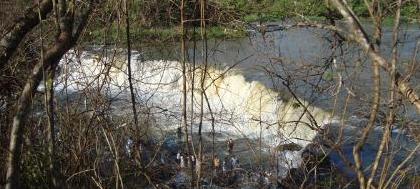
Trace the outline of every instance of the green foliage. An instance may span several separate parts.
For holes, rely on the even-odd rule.
[[[247,0],[220,0],[220,2],[219,2],[222,6],[236,9],[237,10],[245,10],[249,8],[249,1]]]
[[[351,7],[352,8],[354,13],[359,16],[366,17],[370,16],[369,15],[368,9],[364,2],[364,0],[350,0],[349,3]]]
[[[420,21],[420,5],[419,5],[414,2],[412,2],[402,7],[401,14],[402,17],[412,21]]]
[[[131,40],[142,43],[146,43],[160,41],[174,40],[178,40],[183,36],[178,26],[164,27],[142,28],[136,25],[135,24],[130,31]],[[108,44],[125,44],[126,42],[125,27],[115,23],[110,25],[110,27],[99,30],[93,30],[86,36],[88,41],[92,41],[93,43]],[[242,37],[246,37],[246,31],[242,28],[236,28],[224,26],[210,26],[207,31],[207,36],[210,38],[215,38],[219,39],[222,38],[226,39]],[[191,31],[187,33],[187,39],[191,39],[194,34],[198,38],[200,38],[200,31],[198,30],[193,34]]]
[[[418,20],[420,17],[419,6],[416,2],[412,1],[408,1],[404,3],[403,4],[401,11],[401,15],[404,20]],[[363,17],[369,17],[369,12],[364,0],[350,0],[348,1],[351,7],[356,14],[357,15]],[[392,17],[395,15],[395,11],[392,11],[392,8],[391,11],[386,12],[386,17]],[[382,1],[383,5],[391,5],[391,4],[395,6],[393,3],[386,0]]]
[[[233,29],[226,27],[214,26],[216,27],[213,27],[209,28],[208,33],[208,37],[213,38],[232,38],[245,37],[246,35],[246,34],[245,30],[241,29]]]
[[[269,21],[276,21],[288,18],[305,16],[306,17],[313,18],[313,17],[317,18],[325,16],[328,10],[327,6],[326,6],[324,1],[320,0],[303,0],[299,1],[281,0],[265,0],[255,1],[257,0],[250,1],[238,0],[240,1],[226,0],[221,0],[221,4],[234,8],[242,13],[242,20],[246,22],[251,22],[260,21],[264,22]]]
[[[323,79],[327,81],[332,81],[334,77],[334,75],[333,71],[329,70],[325,72],[324,71]]]
[[[248,22],[257,21],[274,21],[285,18],[305,16],[310,18],[313,17],[318,18],[328,16],[328,3],[322,0],[301,0],[297,1],[283,0],[274,0],[247,1],[241,0],[237,1],[231,0],[221,0],[223,5],[234,7],[237,11],[241,11],[245,13],[243,16],[243,20]],[[402,8],[402,16],[411,20],[420,18],[419,9],[418,5],[414,2],[407,2]],[[363,17],[368,17],[369,15],[368,9],[364,1],[365,0],[349,0],[348,2],[350,6],[357,15]],[[394,12],[389,12],[387,16],[393,16]],[[384,4],[388,4],[385,1]]]

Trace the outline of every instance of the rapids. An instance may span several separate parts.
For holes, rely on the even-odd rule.
[[[212,132],[212,117],[214,117],[214,127],[216,133],[221,133],[233,139],[241,138],[260,139],[269,147],[264,150],[274,149],[278,146],[293,143],[302,147],[295,151],[285,151],[279,152],[283,157],[281,166],[288,169],[299,166],[301,160],[300,155],[305,147],[312,141],[317,134],[317,130],[321,129],[325,124],[329,123],[331,118],[329,113],[319,108],[308,105],[303,99],[286,98],[281,94],[269,88],[257,81],[246,81],[244,76],[233,68],[224,70],[208,67],[204,80],[205,96],[201,99],[201,83],[203,76],[203,65],[198,66],[192,71],[192,65],[187,63],[188,72],[187,81],[187,100],[188,124],[193,117],[193,133],[198,132],[198,122],[200,115],[200,107],[203,103],[203,132]],[[55,88],[58,93],[76,93],[89,90],[95,90],[111,99],[115,114],[130,115],[128,79],[126,61],[123,56],[102,55],[91,52],[82,52],[70,51],[62,60],[60,64],[60,75],[57,79]],[[133,51],[132,62],[133,83],[136,93],[138,105],[145,107],[155,120],[160,130],[172,131],[181,126],[183,86],[182,73],[182,63],[175,61],[141,61],[140,53]],[[191,106],[191,93],[194,99],[193,106]],[[193,113],[191,117],[191,107],[193,107]],[[194,72],[194,81],[191,79]]]
[[[333,139],[342,132],[344,138],[342,148],[343,155],[353,163],[352,149],[362,129],[366,124],[367,119],[355,116],[351,117],[342,123],[327,111],[311,105],[303,99],[297,99],[274,90],[259,81],[247,80],[240,70],[231,67],[220,69],[209,65],[204,76],[204,66],[186,63],[187,71],[187,123],[193,136],[197,136],[199,125],[201,104],[203,104],[203,117],[202,132],[210,134],[214,125],[215,139],[220,144],[230,138],[240,141],[246,140],[261,141],[262,145],[251,147],[243,145],[241,155],[250,164],[258,159],[254,150],[248,148],[258,148],[267,155],[276,153],[279,176],[285,177],[290,169],[299,167],[302,162],[302,154],[309,144],[320,142],[318,136],[331,135]],[[98,53],[98,51],[69,51],[60,62],[59,74],[55,82],[55,89],[58,96],[63,96],[75,94],[81,96],[91,93],[102,96],[109,100],[112,114],[132,118],[126,59],[126,51],[119,49],[113,49]],[[169,139],[167,133],[173,133],[182,126],[182,102],[183,92],[182,63],[177,61],[157,60],[143,60],[139,52],[133,51],[131,60],[132,64],[133,83],[136,95],[136,103],[144,117],[148,117],[154,121],[153,135],[163,141]],[[399,152],[393,159],[392,167],[396,167],[408,157],[411,152],[417,148],[408,133],[402,133],[394,128],[392,137],[393,147]],[[382,135],[381,125],[377,125],[367,142],[366,147],[362,151],[364,166],[368,166],[374,160]],[[344,165],[340,155],[329,149],[319,149],[328,155],[331,162],[352,178],[356,175]],[[413,164],[414,175],[419,167],[420,158],[418,151],[408,163]],[[205,95],[202,96],[201,84],[204,77]],[[297,146],[293,149],[285,149],[284,146]],[[219,148],[217,153],[223,153],[224,150]],[[93,111],[85,105],[86,111]],[[340,129],[344,123],[344,130]],[[208,141],[212,140],[206,135]],[[39,90],[44,89],[40,85]],[[193,96],[193,104],[190,103]]]

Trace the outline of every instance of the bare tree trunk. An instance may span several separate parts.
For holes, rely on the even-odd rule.
[[[190,125],[191,145],[192,152],[194,159],[195,157],[195,162],[191,161],[191,173],[192,171],[191,187],[194,187],[195,183],[194,170],[195,165],[193,165],[197,160],[197,156],[196,149],[194,141],[193,127],[194,127],[194,106],[195,78],[196,60],[196,56],[197,42],[195,32],[196,34],[196,25],[194,22],[193,25],[192,37],[193,43],[193,51],[192,66],[190,70],[191,78],[191,88],[190,111]],[[194,8],[193,18],[196,19],[196,9]],[[197,2],[195,2],[194,5],[195,7]]]
[[[34,6],[28,9],[23,17],[18,19],[11,29],[5,35],[0,41],[0,71],[6,66],[9,59],[14,53],[18,47],[21,41],[23,40],[27,33],[31,31],[40,22],[38,12],[38,7]],[[39,5],[39,10],[40,16],[44,19],[49,12],[51,12],[53,5],[52,0],[43,0]]]
[[[202,53],[204,64],[204,70],[201,76],[200,87],[201,87],[200,100],[200,119],[198,132],[199,140],[199,154],[197,159],[199,160],[199,167],[197,171],[197,182],[196,186],[197,188],[201,188],[202,165],[203,159],[203,150],[202,131],[203,117],[204,112],[203,107],[204,109],[204,104],[205,82],[206,75],[208,63],[207,60],[207,38],[206,29],[205,14],[206,0],[200,0],[200,30],[202,42]]]
[[[57,188],[57,178],[59,172],[56,170],[57,166],[55,166],[55,136],[54,129],[55,131],[54,110],[54,88],[53,86],[55,73],[56,65],[53,65],[52,69],[48,71],[47,75],[46,86],[46,95],[45,100],[47,107],[46,107],[48,119],[48,125],[47,134],[48,148],[49,160],[48,158],[49,168],[49,184],[50,188]]]
[[[191,165],[191,157],[190,159],[191,151],[189,141],[189,137],[187,121],[187,88],[186,67],[186,49],[185,44],[186,40],[185,21],[185,1],[181,0],[181,5],[180,9],[181,13],[181,27],[182,35],[181,48],[182,56],[181,54],[182,64],[182,72],[183,84],[182,109],[182,127],[184,128],[185,136],[185,140],[187,152],[187,157],[186,161],[188,161],[188,164]],[[194,172],[192,168],[191,171],[191,177],[194,177]]]
[[[54,147],[55,143],[54,130],[55,126],[54,119],[54,90],[53,85],[55,74],[56,65],[52,65],[52,68],[49,70],[43,70],[43,77],[45,88],[45,109],[47,117],[48,126],[46,131],[48,157],[48,172],[47,170],[48,182],[49,188],[57,188],[56,172],[55,160],[54,155],[55,157],[55,152]],[[41,24],[40,29],[41,52],[40,57],[42,66],[45,68],[43,64],[44,54],[44,41],[42,36],[43,32],[43,28]],[[39,22],[42,23],[42,16],[41,7],[39,4],[38,14],[39,18]]]
[[[67,17],[63,19],[61,25],[65,26],[54,43],[49,49],[42,60],[34,66],[32,73],[29,77],[17,102],[17,112],[13,119],[12,127],[10,137],[9,152],[6,165],[7,166],[6,181],[6,189],[12,189],[19,188],[19,171],[23,141],[24,127],[30,107],[32,96],[34,95],[39,84],[42,79],[43,70],[52,70],[59,62],[62,57],[68,50],[74,46],[86,24],[92,9],[93,1],[90,1],[89,8],[82,12],[80,18],[80,22],[73,34],[71,29],[73,24],[73,19]],[[68,14],[69,16],[73,16],[75,14]]]
[[[372,80],[374,81],[373,94],[373,100],[370,115],[369,121],[367,125],[362,132],[362,136],[356,144],[353,149],[353,154],[355,161],[356,171],[360,185],[360,188],[369,188],[369,182],[365,185],[366,179],[363,170],[361,154],[361,150],[365,144],[367,139],[370,134],[371,130],[375,127],[376,120],[380,105],[380,69],[378,61],[373,61],[372,67],[373,71],[373,75]],[[382,17],[381,13],[377,7],[380,4],[374,0],[370,5],[366,0],[365,2],[366,6],[367,6],[372,19],[375,24],[375,29],[373,37],[373,42],[372,47],[375,52],[379,54],[380,52],[380,47],[382,35],[382,27],[381,25],[382,21]]]
[[[374,82],[373,97],[372,107],[371,109],[370,118],[368,124],[364,129],[361,138],[354,147],[353,150],[353,154],[355,161],[356,167],[356,171],[360,185],[361,189],[365,188],[365,176],[363,172],[362,162],[361,155],[361,150],[363,146],[364,146],[369,135],[371,130],[372,130],[375,125],[377,114],[379,109],[380,97],[380,73],[379,66],[375,61],[373,64],[373,78]]]
[[[216,159],[215,148],[215,117],[214,117],[208,97],[205,91],[203,93],[206,101],[207,107],[208,107],[211,118],[211,123],[212,131],[211,129],[212,137],[212,172],[210,182],[210,188],[212,187],[214,175],[216,169],[216,165],[214,163],[215,157]],[[205,72],[204,74],[206,74]]]
[[[380,161],[383,153],[389,144],[391,137],[391,127],[394,122],[395,114],[395,93],[396,89],[395,82],[395,76],[396,66],[398,58],[398,39],[400,23],[402,0],[397,0],[397,8],[395,16],[393,32],[392,47],[391,73],[390,84],[389,108],[389,113],[381,142],[374,162],[372,168],[371,175],[367,184],[368,189],[369,188],[374,179],[377,168]],[[383,164],[381,176],[379,181],[378,188],[382,188],[383,184],[384,184],[387,173],[389,163],[392,160],[388,154],[384,159],[384,164]]]
[[[131,58],[131,47],[130,34],[130,30],[129,11],[128,0],[125,0],[124,2],[125,6],[126,20],[126,30],[127,50],[127,61],[128,75],[128,79],[131,97],[132,107],[133,114],[135,127],[136,133],[139,137],[140,135],[140,129],[138,123],[138,117],[136,107],[136,103],[135,94],[133,86],[132,77]]]

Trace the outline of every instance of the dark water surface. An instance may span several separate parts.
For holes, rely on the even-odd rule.
[[[324,30],[309,28],[292,28],[292,29],[269,32],[264,35],[256,31],[250,30],[250,37],[230,40],[212,39],[208,40],[208,64],[223,69],[233,66],[250,81],[258,81],[263,83],[268,87],[277,89],[282,93],[287,90],[278,77],[270,77],[266,70],[277,73],[284,78],[289,78],[292,83],[290,87],[293,91],[297,92],[298,96],[310,102],[314,105],[330,111],[334,110],[339,113],[342,111],[349,91],[356,96],[352,97],[347,108],[351,114],[361,115],[369,111],[372,89],[372,68],[369,60],[363,51],[354,43],[343,43],[341,47],[333,50],[332,35]],[[416,45],[420,39],[420,24],[407,24],[401,26],[398,48],[399,59],[397,67],[403,77],[411,65]],[[180,44],[173,42],[168,42],[143,49],[145,60],[160,60],[164,59],[175,60],[180,60]],[[196,42],[196,50],[193,49],[194,44],[191,40],[188,44],[188,59],[190,63],[203,64],[202,40]],[[392,48],[392,27],[386,26],[383,30],[383,35],[381,49],[381,54],[389,59]],[[383,104],[388,94],[389,80],[387,73],[382,73],[382,86]],[[420,120],[413,107],[407,104],[400,113],[413,119]],[[416,91],[420,91],[420,72],[415,72],[410,82]],[[341,91],[336,95],[340,76],[342,80]],[[336,108],[333,106],[334,98],[338,96]],[[365,23],[368,32],[372,26],[369,23]],[[283,23],[272,23],[276,26]]]

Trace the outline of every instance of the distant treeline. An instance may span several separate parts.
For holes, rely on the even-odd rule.
[[[305,16],[308,17],[326,17],[336,10],[330,7],[327,0],[209,0],[206,12],[209,19],[208,21],[210,25],[215,25],[226,24],[234,20],[247,21],[270,21],[288,18]],[[178,1],[164,0],[134,0],[132,17],[136,19],[137,23],[146,26],[170,26],[177,25],[180,19],[179,15]],[[420,16],[419,11],[419,6],[418,1],[406,1],[402,9],[402,17],[411,20],[418,20]],[[358,16],[365,17],[369,17],[369,12],[364,0],[347,0],[350,6]],[[198,18],[200,13],[198,0],[190,0],[186,2],[186,14],[187,18]],[[381,6],[392,6],[392,1],[388,0],[381,0]],[[382,13],[386,16],[393,16],[395,12],[390,11]]]

